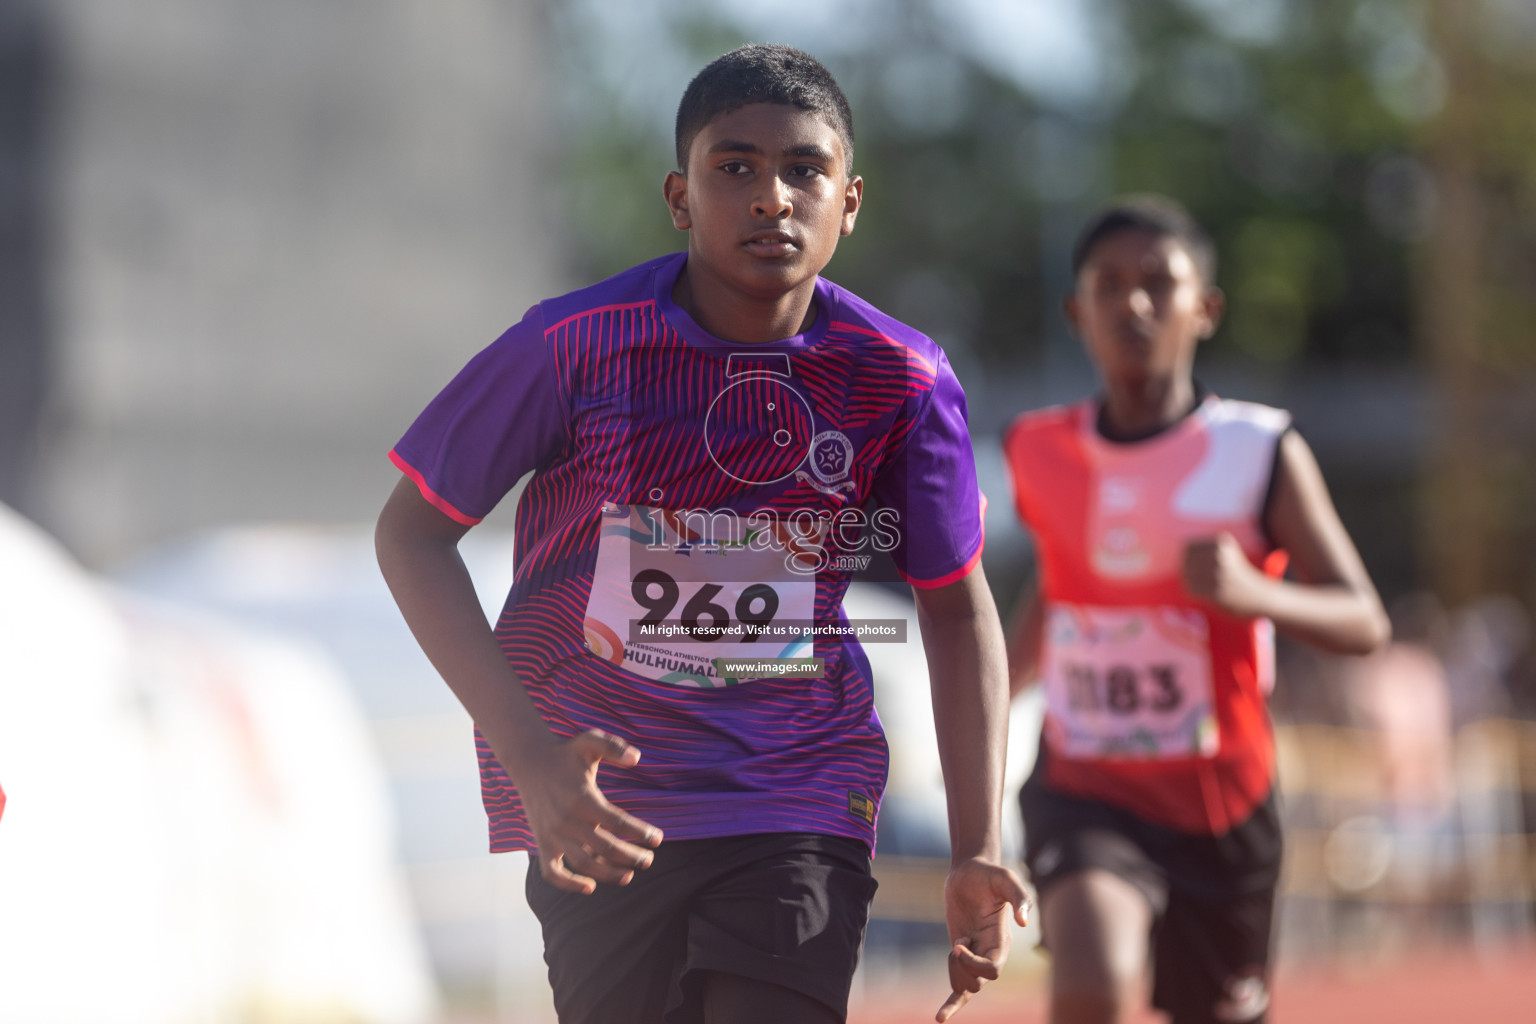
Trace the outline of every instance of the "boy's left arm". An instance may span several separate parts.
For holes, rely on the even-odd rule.
[[[1338,515],[1312,451],[1300,435],[1291,431],[1280,440],[1272,500],[1264,520],[1271,541],[1288,553],[1295,580],[1270,578],[1253,565],[1230,534],[1193,542],[1185,549],[1184,582],[1189,593],[1232,615],[1245,618],[1263,616],[1301,640],[1339,654],[1367,654],[1390,639],[1390,625],[1361,558]]]
[[[952,863],[945,887],[946,918],[952,945],[948,966],[952,992],[935,1017],[946,1022],[987,981],[997,978],[1011,942],[1009,911],[1021,927],[1025,922],[1026,893],[1019,876],[1001,864],[1001,809],[1008,723],[1009,693],[1004,637],[993,600],[979,565],[959,581],[940,587],[914,590],[931,682],[933,709],[947,796]]]

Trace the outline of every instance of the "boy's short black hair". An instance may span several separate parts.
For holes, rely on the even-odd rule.
[[[849,102],[831,74],[820,62],[800,50],[777,44],[749,44],[720,56],[698,73],[685,90],[677,112],[675,135],[679,171],[686,172],[689,150],[696,135],[715,118],[754,103],[773,103],[789,105],[820,115],[837,133],[843,144],[847,168],[851,170],[854,145],[853,121]]]
[[[1140,231],[1157,238],[1173,238],[1189,253],[1206,287],[1214,286],[1216,280],[1217,256],[1215,245],[1210,236],[1182,205],[1164,196],[1152,194],[1141,194],[1122,197],[1113,201],[1090,219],[1079,235],[1072,251],[1072,267],[1074,278],[1079,274],[1096,246],[1106,238],[1125,231]]]

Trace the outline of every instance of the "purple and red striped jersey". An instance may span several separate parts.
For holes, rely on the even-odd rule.
[[[552,731],[566,737],[592,727],[622,737],[644,752],[634,768],[602,764],[598,783],[608,799],[678,839],[803,830],[872,841],[888,762],[868,664],[840,606],[855,571],[879,556],[916,587],[939,586],[960,579],[979,562],[983,516],[962,391],[938,345],[825,279],[817,280],[814,326],[797,336],[766,345],[732,344],[710,336],[670,298],[687,254],[652,260],[589,288],[541,303],[466,366],[409,428],[389,456],[439,510],[467,526],[478,522],[531,470],[517,507],[515,577],[495,630],[502,649]],[[494,851],[534,849],[514,785],[477,732],[483,794]],[[734,678],[716,655],[821,658],[822,678]]]

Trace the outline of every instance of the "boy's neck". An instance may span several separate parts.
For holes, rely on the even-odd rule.
[[[1107,383],[1100,409],[1099,425],[1102,432],[1111,439],[1134,440],[1152,435],[1176,423],[1191,412],[1199,399],[1198,389],[1189,376],[1180,376],[1172,378],[1152,379],[1133,383],[1123,382]]]
[[[814,324],[817,312],[814,300],[816,277],[793,290],[765,299],[743,294],[721,282],[710,279],[707,270],[696,270],[694,261],[684,263],[672,292],[672,300],[710,335],[725,341],[749,344],[762,344],[781,341],[805,332]]]

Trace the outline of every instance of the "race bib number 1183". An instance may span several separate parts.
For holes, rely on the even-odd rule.
[[[1083,759],[1111,758],[1153,760],[1215,755],[1220,744],[1213,703],[1207,619],[1197,610],[1169,607],[1113,608],[1056,603],[1052,604],[1046,618],[1042,670],[1047,700],[1047,731],[1052,747],[1067,756]]]

